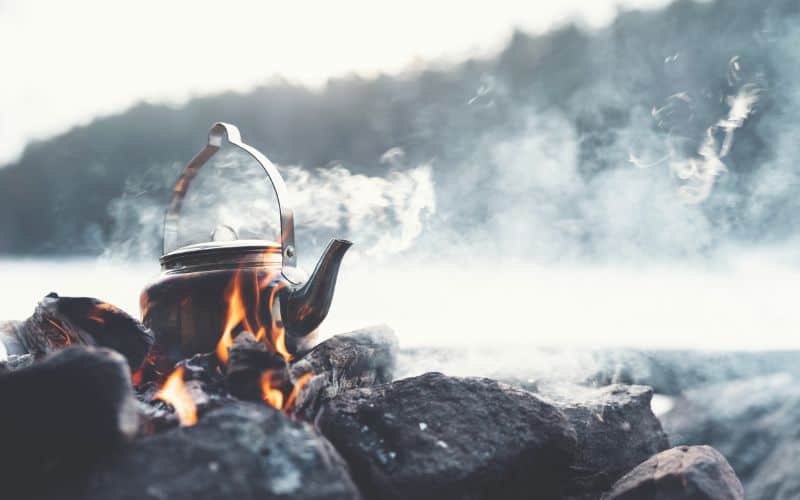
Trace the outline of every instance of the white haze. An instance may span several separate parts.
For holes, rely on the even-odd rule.
[[[406,165],[404,151],[393,147],[380,160],[393,168],[386,178],[352,174],[345,164],[319,169],[280,165],[296,211],[300,263],[310,270],[328,237],[350,238],[357,244],[345,258],[331,313],[322,328],[325,335],[385,322],[398,332],[402,346],[458,346],[470,349],[476,362],[465,362],[459,369],[485,372],[485,363],[530,363],[533,346],[582,348],[615,346],[728,350],[800,349],[796,328],[800,313],[793,303],[800,276],[800,256],[791,243],[769,248],[749,248],[717,242],[719,233],[702,210],[703,199],[716,187],[715,176],[725,171],[724,160],[737,131],[753,112],[760,90],[747,82],[738,83],[727,98],[728,113],[707,124],[706,135],[697,138],[697,157],[679,158],[667,139],[649,126],[664,110],[632,110],[632,125],[602,155],[618,165],[587,180],[578,173],[578,134],[567,119],[553,112],[522,109],[528,126],[513,134],[490,131],[474,140],[475,155],[491,161],[454,167],[457,176],[433,175],[436,164]],[[0,270],[16,286],[0,304],[0,317],[23,318],[46,292],[98,296],[136,312],[139,290],[158,273],[156,257],[146,253],[158,239],[164,200],[147,198],[150,188],[174,182],[180,166],[156,166],[113,205],[119,233],[136,237],[115,239],[101,261],[5,261]],[[241,228],[253,223],[278,220],[261,172],[246,183],[231,174],[246,168],[221,152],[217,177],[210,166],[196,178],[199,204],[228,201],[199,219]],[[451,224],[458,210],[470,211],[480,205],[487,215],[467,226]],[[775,165],[765,172],[765,178],[792,171],[790,165]],[[657,157],[666,151],[667,161],[631,162],[631,157]],[[481,360],[486,349],[503,349],[503,357]],[[675,175],[679,162],[693,164],[686,175]],[[763,180],[764,200],[773,195]],[[787,131],[775,130],[780,145]],[[581,364],[579,356],[559,361]]]
[[[800,321],[800,310],[794,305],[800,273],[787,256],[775,250],[755,256],[729,256],[726,264],[710,270],[689,266],[641,269],[613,267],[546,266],[523,263],[472,262],[468,265],[457,262],[397,263],[377,266],[356,258],[345,257],[332,309],[322,329],[326,336],[376,323],[389,323],[397,332],[404,347],[428,346],[465,347],[477,353],[500,349],[507,364],[516,352],[522,365],[530,348],[541,346],[581,348],[617,346],[648,348],[692,348],[722,350],[800,349],[796,328]],[[4,289],[0,303],[0,319],[27,318],[40,298],[52,290],[65,295],[92,295],[101,297],[137,315],[139,293],[149,280],[158,277],[157,263],[116,263],[100,260],[0,260],[0,275],[14,287]]]

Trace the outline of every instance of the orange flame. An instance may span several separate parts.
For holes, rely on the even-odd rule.
[[[264,402],[277,409],[283,408],[284,396],[281,390],[277,386],[280,382],[275,379],[273,370],[267,370],[262,373],[260,378],[261,380],[262,398]]]
[[[166,402],[173,406],[182,426],[191,426],[197,423],[198,419],[196,406],[183,381],[183,368],[179,367],[172,372],[166,380],[163,386],[154,397]]]
[[[226,299],[228,304],[228,308],[225,326],[221,337],[217,345],[216,352],[217,356],[221,363],[228,364],[229,350],[233,342],[233,330],[241,323],[246,320],[246,307],[243,300],[241,290],[241,272],[237,271],[234,277],[226,292]]]
[[[292,357],[286,345],[285,329],[279,318],[279,312],[276,301],[278,291],[287,285],[282,281],[275,279],[280,273],[271,272],[259,279],[253,281],[254,289],[252,295],[255,301],[252,311],[245,302],[245,297],[252,296],[244,292],[245,284],[242,279],[243,271],[239,269],[234,276],[226,291],[227,310],[224,328],[216,349],[217,357],[223,364],[227,364],[229,356],[228,349],[232,346],[235,329],[240,326],[244,329],[254,334],[257,341],[265,343],[270,350],[279,354],[287,361],[291,361]],[[268,309],[271,322],[268,326],[262,323],[261,292],[272,285],[268,302]]]
[[[251,274],[241,268],[234,275],[225,292],[225,298],[227,305],[223,330],[216,347],[216,355],[222,364],[228,364],[230,355],[229,350],[234,342],[234,337],[241,329],[252,333],[257,341],[265,344],[269,351],[277,353],[288,362],[292,360],[286,344],[286,332],[280,316],[280,305],[278,292],[288,285],[280,278],[280,272],[269,272],[262,275],[255,272]],[[302,376],[289,393],[286,381],[279,373],[273,370],[265,370],[260,377],[262,399],[265,403],[277,409],[290,409],[294,404],[298,393],[311,377],[311,373]],[[263,304],[266,289],[270,291],[267,304]]]
[[[300,390],[308,383],[312,376],[310,372],[303,375],[298,379],[293,388],[286,402],[284,409],[291,410],[294,406],[296,398]]]

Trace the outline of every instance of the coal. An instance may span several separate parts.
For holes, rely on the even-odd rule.
[[[223,372],[223,368],[218,359],[215,353],[200,353],[176,363],[176,369],[183,368],[183,379],[186,381],[194,381],[198,382],[203,391],[212,396],[223,396],[227,395],[225,384],[226,384]]]
[[[350,464],[353,476],[367,498],[382,499],[475,499],[558,498],[576,450],[576,435],[563,412],[534,394],[489,379],[448,377],[439,373],[429,373],[375,387],[348,389],[325,402],[316,419],[317,426]]]
[[[154,334],[141,323],[117,307],[93,298],[83,297],[61,297],[54,293],[49,293],[36,307],[31,317],[12,326],[12,331],[27,352],[39,357],[71,345],[83,345],[107,347],[120,352],[127,360],[131,370],[138,370],[154,341]]]
[[[0,375],[0,400],[3,406],[0,416],[0,469],[3,475],[3,495],[13,496],[23,491],[28,492],[62,477],[82,474],[85,469],[111,449],[133,436],[137,429],[136,403],[133,396],[128,365],[122,355],[107,349],[79,347],[69,347],[25,368]]]
[[[785,498],[797,498],[800,487],[796,470],[796,462],[787,458],[800,455],[800,380],[789,372],[711,385],[685,392],[683,396],[675,399],[673,409],[660,417],[673,443],[689,445],[708,444],[719,450],[728,460],[743,484],[749,500],[771,500]]]
[[[232,395],[245,400],[258,401],[262,399],[261,377],[265,371],[269,371],[274,375],[274,379],[282,381],[276,385],[285,386],[287,392],[291,391],[291,382],[286,361],[279,354],[269,351],[263,342],[258,342],[253,335],[245,331],[236,336],[229,350],[229,359],[225,374],[225,378],[228,390]]]
[[[588,388],[570,384],[547,384],[539,386],[538,392],[552,401],[564,413],[577,434],[577,454],[567,484],[566,493],[570,495],[599,495],[610,488],[613,483],[636,466],[653,455],[668,448],[669,442],[660,422],[651,409],[652,389],[644,386],[613,385],[600,388]]]
[[[227,391],[224,377],[221,371],[221,367],[216,357],[213,353],[195,355],[176,364],[175,369],[181,371],[184,390],[194,405],[199,419],[210,411],[230,403],[234,401]],[[159,398],[159,393],[164,383],[146,382],[136,387],[136,396],[139,401],[140,424],[139,435],[151,435],[179,425],[179,420],[172,405]]]
[[[307,424],[292,420],[279,411],[262,404],[243,402],[233,402],[209,413],[196,426],[176,428],[154,436],[140,439],[113,454],[93,470],[84,484],[62,485],[50,498],[116,500],[221,498],[250,499],[359,499],[360,495],[348,473],[346,465],[330,444]]]
[[[609,492],[602,496],[602,500],[638,500],[642,499],[701,500],[741,500],[745,497],[742,485],[731,467],[723,456],[711,446],[680,446],[657,454],[638,466],[618,481]]]
[[[393,378],[398,346],[397,337],[388,326],[378,325],[331,337],[318,345],[300,359],[291,365],[290,371],[293,381],[297,381],[310,373],[311,377],[298,393],[295,405],[295,414],[312,421],[323,403],[345,390],[361,387],[368,387],[390,382]]]

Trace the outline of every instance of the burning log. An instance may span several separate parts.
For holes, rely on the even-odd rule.
[[[668,440],[657,417],[653,414],[650,404],[653,393],[649,387],[616,385],[593,389],[570,384],[539,384],[538,393],[553,401],[564,413],[576,432],[578,441],[576,460],[570,468],[570,476],[567,482],[566,493],[570,495],[585,495],[596,497],[610,488],[613,483],[637,465],[655,454],[668,448]]]
[[[282,391],[291,391],[291,382],[287,369],[287,364],[283,357],[277,353],[270,351],[264,343],[256,340],[255,336],[245,331],[237,335],[229,351],[229,360],[225,375],[226,384],[229,391],[232,395],[245,400],[256,401],[263,400],[265,393],[264,389],[265,383],[271,389]],[[282,397],[281,404],[272,406],[282,407]]]
[[[744,493],[742,485],[731,467],[723,456],[713,448],[708,446],[680,446],[657,454],[638,466],[618,481],[609,492],[602,496],[602,500],[631,500],[649,498],[715,500],[744,500]]]
[[[151,435],[179,425],[188,426],[196,424],[201,416],[211,410],[231,402],[225,386],[225,381],[216,357],[213,353],[196,355],[177,364],[175,369],[161,385],[151,381],[137,387],[137,397],[141,403],[140,408],[140,434]]]
[[[297,381],[310,376],[304,389],[298,392],[294,412],[307,420],[312,420],[323,403],[345,390],[360,387],[369,387],[390,382],[393,376],[398,346],[397,337],[389,326],[379,325],[328,338],[318,345],[291,366],[290,373],[293,380]]]
[[[125,356],[131,369],[136,371],[142,363],[154,339],[152,332],[126,313],[112,305],[92,298],[80,297],[61,297],[54,293],[50,293],[38,304],[31,317],[24,321],[11,325],[11,332],[28,353],[33,354],[37,358],[71,345],[83,345],[107,347],[116,350]]]
[[[195,426],[176,428],[155,436],[141,439],[103,462],[91,474],[85,487],[78,487],[67,494],[62,491],[52,498],[78,498],[89,500],[148,498],[167,498],[174,500],[202,498],[240,498],[357,499],[361,498],[348,473],[346,465],[330,444],[307,424],[289,419],[279,411],[262,404],[232,401],[227,405],[209,412]]]
[[[115,445],[135,434],[137,427],[136,403],[133,397],[128,366],[121,355],[106,349],[70,347],[47,357],[42,361],[10,373],[0,374],[0,399],[3,403],[3,409],[0,413],[0,442],[4,451],[0,454],[0,468],[3,472],[3,492],[12,496],[38,487],[54,478],[78,474]]]
[[[418,499],[455,499],[558,498],[576,449],[576,437],[564,414],[557,408],[533,394],[488,379],[447,377],[437,372],[376,387],[346,390],[324,404],[316,419],[317,426],[348,461],[356,482],[368,498],[383,499],[413,498]]]

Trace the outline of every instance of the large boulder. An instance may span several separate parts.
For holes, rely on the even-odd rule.
[[[324,404],[317,417],[317,424],[350,464],[354,478],[368,499],[453,499],[558,498],[575,453],[576,437],[563,412],[536,395],[489,379],[448,377],[439,373],[429,373],[376,387],[353,389],[342,392]]]
[[[74,490],[70,496],[83,499],[132,499],[173,500],[202,498],[233,499],[359,499],[360,495],[350,478],[345,464],[330,444],[307,424],[292,420],[279,411],[263,404],[242,402],[232,403],[205,415],[197,425],[173,429],[157,435],[140,439],[111,457],[90,475],[88,484]],[[67,498],[63,490],[52,498]]]
[[[796,462],[785,458],[796,456],[800,444],[800,381],[792,374],[784,373],[713,385],[689,391],[675,401],[673,408],[660,418],[673,444],[709,444],[725,455],[744,484],[748,499],[765,500],[796,498],[800,493],[795,466]]]
[[[644,499],[685,500],[742,500],[744,496],[743,488],[730,465],[720,453],[708,446],[681,446],[659,453],[638,466],[615,483],[610,491],[602,496],[602,500],[640,500]]]
[[[570,384],[539,385],[538,392],[552,400],[565,414],[576,431],[578,443],[576,459],[572,467],[566,492],[571,495],[599,495],[610,488],[613,483],[636,466],[653,455],[668,448],[669,443],[659,421],[651,410],[652,389],[644,386],[613,385],[600,388],[588,388]]]

